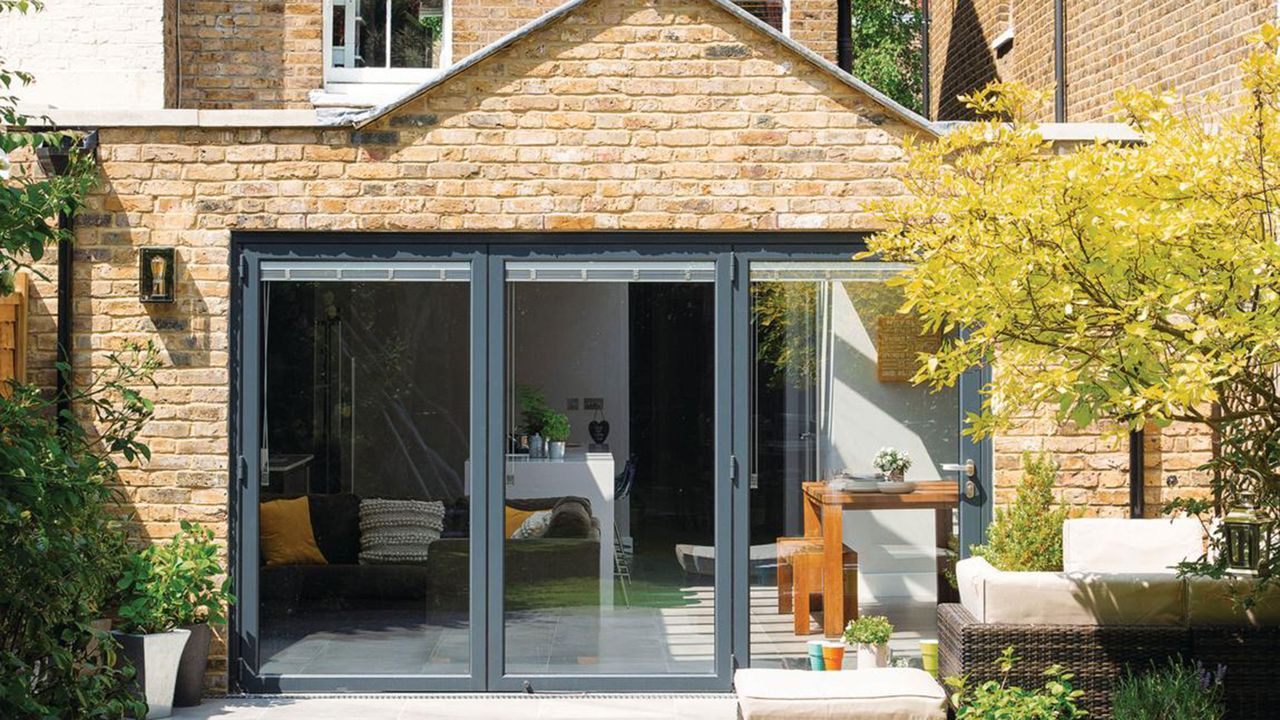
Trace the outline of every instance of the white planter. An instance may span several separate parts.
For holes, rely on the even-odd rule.
[[[179,662],[191,632],[185,629],[176,629],[165,633],[147,634],[131,634],[114,632],[113,636],[122,645],[121,653],[137,671],[134,680],[138,688],[139,694],[148,704],[147,718],[165,718],[171,715]]]
[[[548,455],[549,459],[563,459],[565,455],[566,442],[562,441],[550,441],[547,443],[548,449]]]
[[[883,668],[888,667],[889,659],[889,648],[887,644],[874,645],[864,644],[858,644],[854,646],[857,661],[856,665],[857,669]]]

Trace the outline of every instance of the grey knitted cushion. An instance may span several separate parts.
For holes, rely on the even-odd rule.
[[[359,512],[360,544],[359,563],[364,564],[418,564],[426,561],[429,545],[440,537],[443,527],[444,505],[438,501],[393,500],[375,498],[361,500]]]

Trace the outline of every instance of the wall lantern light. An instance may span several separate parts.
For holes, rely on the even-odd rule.
[[[1263,557],[1264,545],[1269,538],[1271,523],[1260,515],[1256,507],[1253,492],[1241,492],[1237,502],[1223,520],[1229,573],[1238,576],[1253,577],[1259,574]]]
[[[167,248],[142,248],[139,257],[139,287],[140,300],[145,303],[174,303],[175,267],[175,248]]]

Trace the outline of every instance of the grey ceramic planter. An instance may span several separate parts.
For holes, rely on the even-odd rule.
[[[136,670],[135,680],[141,697],[148,703],[147,719],[171,716],[178,667],[181,656],[191,634],[189,630],[177,629],[165,633],[149,634],[130,634],[113,631],[113,635],[122,647],[121,653]]]
[[[204,622],[183,627],[192,633],[182,653],[179,665],[173,703],[174,707],[188,707],[200,705],[204,688],[204,678],[208,662],[209,649],[212,635],[210,626]]]

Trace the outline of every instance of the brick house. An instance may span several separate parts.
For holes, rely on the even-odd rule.
[[[164,359],[147,436],[154,458],[121,474],[140,536],[167,538],[184,518],[208,523],[225,539],[240,601],[209,669],[211,688],[256,691],[726,689],[733,666],[800,663],[813,627],[779,595],[771,577],[785,538],[801,534],[804,480],[868,472],[879,447],[899,446],[917,460],[907,479],[960,478],[935,508],[851,513],[842,537],[860,556],[853,602],[881,608],[905,629],[929,633],[947,545],[976,543],[1024,448],[1063,453],[1066,498],[1106,515],[1128,511],[1130,454],[1122,445],[1031,417],[1011,435],[975,445],[959,433],[985,376],[976,370],[953,391],[934,395],[903,382],[926,338],[899,317],[884,263],[848,261],[878,224],[866,203],[903,192],[895,176],[905,138],[931,138],[941,129],[838,69],[835,0],[537,0],[274,0],[130,0],[129,4],[85,0],[0,27],[0,53],[39,75],[26,100],[63,126],[95,131],[102,182],[76,223],[68,275],[68,294],[34,281],[29,302],[28,379],[52,386],[61,331],[80,383],[125,343],[155,341]],[[1171,471],[1193,484],[1210,439],[1177,428],[1147,435],[1145,497],[1158,504]],[[540,398],[569,428],[529,416]],[[168,292],[151,284],[153,268],[174,273]],[[71,324],[57,327],[58,303],[69,303]],[[87,33],[59,39],[66,22]]]

